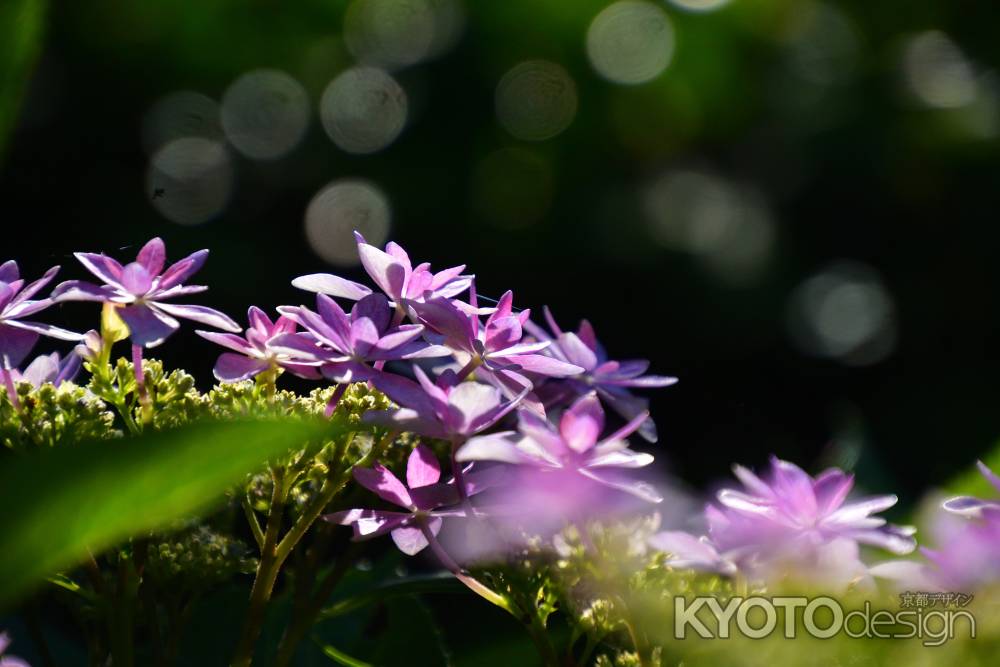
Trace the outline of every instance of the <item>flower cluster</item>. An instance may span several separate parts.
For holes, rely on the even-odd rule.
[[[358,255],[374,287],[329,274],[312,274],[293,279],[292,285],[309,293],[312,303],[278,306],[274,317],[256,306],[248,309],[246,330],[218,310],[173,300],[203,292],[204,286],[186,284],[208,258],[205,249],[168,265],[163,241],[153,238],[125,265],[103,254],[77,253],[76,258],[102,282],[64,281],[47,297],[38,297],[60,268],[54,266],[40,279],[26,285],[14,261],[0,265],[0,367],[10,403],[20,415],[12,424],[31,424],[39,410],[58,403],[53,388],[73,379],[83,362],[93,375],[87,395],[63,392],[91,411],[94,433],[114,432],[101,400],[117,408],[129,429],[164,428],[212,410],[188,374],[167,374],[157,361],[143,361],[143,351],[167,340],[185,318],[213,328],[196,333],[223,348],[213,372],[222,385],[214,393],[239,403],[243,394],[225,387],[263,387],[273,406],[285,400],[275,384],[283,372],[321,383],[311,399],[325,402],[327,416],[344,412],[406,445],[405,483],[388,467],[389,457],[365,456],[349,476],[388,505],[343,509],[324,516],[328,522],[351,527],[358,541],[388,534],[404,554],[413,555],[430,547],[441,562],[474,588],[461,565],[520,548],[539,537],[555,546],[567,527],[586,537],[588,523],[661,503],[666,495],[638,472],[654,463],[652,454],[631,449],[630,436],[656,441],[647,398],[634,391],[669,386],[676,378],[649,374],[646,360],[612,360],[587,320],[574,331],[563,330],[546,307],[542,325],[531,320],[531,310],[515,308],[510,290],[488,306],[477,297],[475,277],[460,266],[434,272],[428,263],[415,264],[395,242],[379,249],[357,234]],[[992,582],[1000,578],[993,564],[1000,540],[1000,502],[960,496],[945,503],[946,516],[937,525],[940,550],[922,550],[927,562],[895,561],[870,568],[863,549],[869,546],[902,556],[915,550],[914,528],[893,525],[877,515],[897,503],[892,494],[849,500],[854,477],[835,468],[813,477],[794,464],[773,457],[769,472],[760,476],[739,465],[733,469],[743,489],[724,488],[705,509],[703,535],[671,529],[657,533],[646,542],[674,570],[700,570],[768,584],[806,580],[836,589],[872,583],[874,576],[916,576],[941,586],[965,582],[963,574],[975,570]],[[78,334],[30,319],[56,302],[95,301],[102,304],[101,330]],[[20,369],[41,334],[79,343],[69,356],[43,355]],[[438,536],[448,522],[478,536],[482,544],[464,547]],[[110,346],[127,337],[132,343],[132,362],[110,363]],[[1000,479],[981,464],[982,472],[999,491]],[[305,477],[303,497],[317,491]],[[371,405],[358,411],[359,395]],[[21,405],[34,390],[33,405]],[[7,444],[29,441],[21,434]],[[497,535],[482,537],[485,525]]]
[[[870,545],[904,555],[916,549],[915,528],[895,526],[874,515],[896,505],[897,497],[889,495],[846,501],[854,483],[853,477],[838,469],[830,469],[813,478],[792,463],[772,457],[770,475],[763,479],[745,467],[734,465],[734,473],[743,486],[743,490],[725,489],[717,493],[717,505],[709,504],[705,511],[708,534],[699,538],[681,531],[665,531],[651,538],[652,546],[668,553],[675,566],[696,568],[728,574],[739,573],[750,579],[772,583],[786,580],[797,583],[808,581],[841,590],[872,580],[868,566],[862,561],[859,546]]]
[[[403,552],[413,554],[430,545],[447,566],[451,560],[435,540],[444,520],[518,515],[518,501],[545,489],[561,488],[563,503],[541,505],[533,513],[563,520],[586,520],[594,515],[580,510],[603,489],[657,503],[661,498],[647,485],[628,476],[629,471],[649,465],[654,457],[629,450],[625,437],[651,423],[646,409],[632,410],[639,402],[625,388],[669,384],[668,378],[642,377],[646,362],[609,362],[593,335],[562,334],[555,339],[530,321],[530,309],[515,310],[512,292],[505,292],[494,306],[480,306],[473,276],[463,274],[464,265],[434,273],[426,262],[414,267],[406,251],[392,242],[382,251],[356,236],[362,266],[382,293],[331,274],[314,274],[295,279],[292,285],[317,293],[315,310],[304,305],[279,307],[277,312],[303,329],[273,337],[268,344],[280,358],[312,368],[341,388],[352,382],[365,381],[386,394],[398,407],[366,414],[367,422],[444,443],[450,454],[451,480],[443,484],[439,462],[425,445],[414,449],[407,466],[407,487],[383,467],[355,470],[356,481],[406,512],[351,508],[326,517],[333,522],[353,526],[357,540],[389,533]],[[601,400],[629,418],[625,425],[603,438],[605,421]],[[473,498],[502,473],[503,487],[482,504]],[[348,313],[335,299],[355,301]],[[334,392],[330,412],[340,396]],[[578,352],[573,342],[591,353]],[[515,428],[499,430],[504,423]]]

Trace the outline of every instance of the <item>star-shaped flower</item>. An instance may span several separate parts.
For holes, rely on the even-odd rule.
[[[408,556],[421,552],[441,530],[444,518],[467,516],[463,509],[440,509],[456,505],[460,500],[458,491],[454,483],[440,483],[441,468],[432,451],[424,445],[417,445],[408,458],[405,485],[384,466],[377,464],[371,468],[354,468],[353,475],[357,482],[386,501],[406,511],[390,511],[367,509],[352,509],[325,515],[324,519],[333,523],[353,526],[356,540],[366,540],[389,533],[399,549]],[[477,493],[497,482],[496,476],[487,472],[464,475],[468,496]]]
[[[458,461],[495,461],[532,466],[544,470],[574,473],[598,484],[627,493],[650,502],[661,502],[662,496],[646,483],[619,479],[611,474],[618,470],[643,468],[654,461],[651,455],[630,450],[625,438],[636,430],[648,415],[642,414],[608,437],[600,439],[604,428],[604,413],[596,394],[590,393],[580,398],[564,411],[557,426],[526,409],[519,412],[519,432],[504,432],[471,438],[458,452],[456,457]]]
[[[535,390],[547,404],[556,403],[595,390],[604,402],[624,419],[630,420],[640,413],[648,411],[648,400],[630,393],[630,389],[667,387],[677,382],[677,378],[645,374],[650,362],[641,359],[620,361],[610,360],[603,346],[598,340],[590,322],[584,319],[576,332],[564,331],[559,327],[548,308],[544,308],[544,314],[552,335],[531,321],[524,322],[525,328],[531,335],[539,340],[552,342],[545,353],[563,361],[577,365],[583,369],[581,373],[558,380],[551,380]],[[652,419],[647,419],[638,430],[639,435],[652,443],[657,439],[655,424]]]
[[[393,307],[402,312],[406,305],[412,302],[438,298],[452,298],[468,289],[473,277],[462,274],[465,264],[433,273],[428,262],[413,267],[406,251],[394,242],[388,243],[383,251],[367,243],[361,233],[355,232],[359,255],[363,266],[371,278],[392,302]],[[321,273],[302,276],[293,280],[293,285],[301,289],[340,298],[359,300],[372,292],[367,286],[329,274]]]
[[[33,298],[51,281],[59,270],[58,266],[52,267],[39,279],[26,285],[20,274],[17,263],[13,260],[0,264],[0,369],[14,369],[22,363],[36,343],[41,334],[63,340],[76,341],[81,339],[82,335],[54,326],[24,319],[33,315],[51,306],[53,302],[52,298],[37,299]]]
[[[273,321],[259,308],[253,306],[248,309],[249,326],[242,337],[235,334],[196,330],[198,335],[235,352],[228,352],[220,355],[213,370],[215,377],[222,382],[235,382],[251,378],[266,371],[284,369],[296,375],[310,379],[320,379],[317,361],[303,359],[274,348],[272,343],[284,334],[294,333],[297,328],[296,322],[282,315]]]
[[[365,413],[365,420],[392,428],[414,432],[424,436],[449,440],[454,443],[461,443],[471,436],[489,428],[516,407],[527,391],[512,400],[506,400],[500,391],[493,386],[471,381],[459,381],[453,371],[445,371],[433,383],[420,367],[414,366],[417,383],[402,377],[386,373],[375,377],[372,383],[402,407],[398,409]]]
[[[279,307],[278,311],[304,328],[306,333],[285,333],[271,341],[272,349],[308,362],[319,364],[323,375],[340,383],[369,380],[379,372],[372,364],[386,361],[446,356],[451,352],[443,346],[430,344],[421,338],[425,328],[421,325],[391,326],[391,312],[386,297],[380,294],[369,294],[354,305],[349,315],[331,298],[323,294],[317,294],[317,313],[305,307]]]
[[[75,252],[76,257],[88,270],[102,281],[103,286],[81,281],[68,281],[59,285],[53,295],[54,299],[96,301],[114,304],[118,314],[128,327],[133,344],[147,348],[157,346],[178,329],[180,325],[176,318],[188,319],[226,331],[240,332],[239,325],[223,313],[205,306],[170,303],[172,299],[206,291],[206,286],[182,284],[201,268],[208,255],[208,250],[198,251],[164,269],[166,261],[165,245],[161,239],[155,238],[144,245],[134,261],[124,266],[112,258],[102,254]]]

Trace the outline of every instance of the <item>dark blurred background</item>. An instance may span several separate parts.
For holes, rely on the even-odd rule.
[[[307,301],[288,281],[305,272],[330,271],[361,280],[349,231],[361,228],[372,242],[399,241],[415,259],[440,268],[466,262],[489,297],[513,288],[518,307],[550,305],[563,327],[588,317],[614,358],[649,357],[654,372],[680,376],[680,384],[654,394],[652,407],[661,435],[657,449],[674,474],[696,486],[724,477],[732,460],[760,465],[771,451],[814,470],[828,462],[855,468],[868,489],[897,490],[906,498],[972,463],[1000,434],[997,338],[997,179],[1000,173],[999,5],[929,0],[904,3],[726,0],[351,0],[233,0],[152,2],[6,0],[0,12],[0,120],[8,131],[0,169],[1,259],[17,258],[31,275],[62,263],[61,279],[84,276],[71,251],[104,251],[129,260],[148,237],[163,236],[172,260],[206,246],[213,254],[198,280],[212,287],[201,301],[241,319],[247,307]],[[196,373],[206,387],[217,350],[185,328],[155,354]],[[82,330],[96,325],[96,308],[70,303],[49,318]]]

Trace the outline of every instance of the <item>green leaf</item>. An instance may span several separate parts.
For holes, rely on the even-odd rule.
[[[323,437],[333,437],[348,430],[347,425],[326,421],[276,420],[208,422],[127,439],[81,443],[71,447],[38,450],[27,455],[8,458],[0,477],[0,603],[11,601],[47,577],[117,543],[130,536],[158,528],[177,518],[198,512],[220,498],[226,490],[269,459]]]
[[[374,667],[371,664],[354,658],[338,650],[330,645],[325,645],[314,637],[314,640],[326,656],[336,663],[348,667]]]
[[[0,158],[3,153],[8,133],[13,126],[19,111],[24,86],[40,50],[47,4],[42,0],[4,0],[0,5]]]

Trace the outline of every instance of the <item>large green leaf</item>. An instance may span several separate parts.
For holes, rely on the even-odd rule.
[[[270,458],[346,427],[328,422],[260,421],[210,422],[128,439],[82,443],[76,446],[37,451],[25,456],[8,458],[0,473],[0,603],[14,599],[45,577],[79,562],[90,551],[96,553],[132,535],[157,528],[176,518],[199,511],[220,498],[224,491]]]
[[[42,0],[3,0],[0,4],[0,158],[3,153],[8,133],[12,128],[18,113],[25,83],[40,49],[44,25],[46,2]]]

